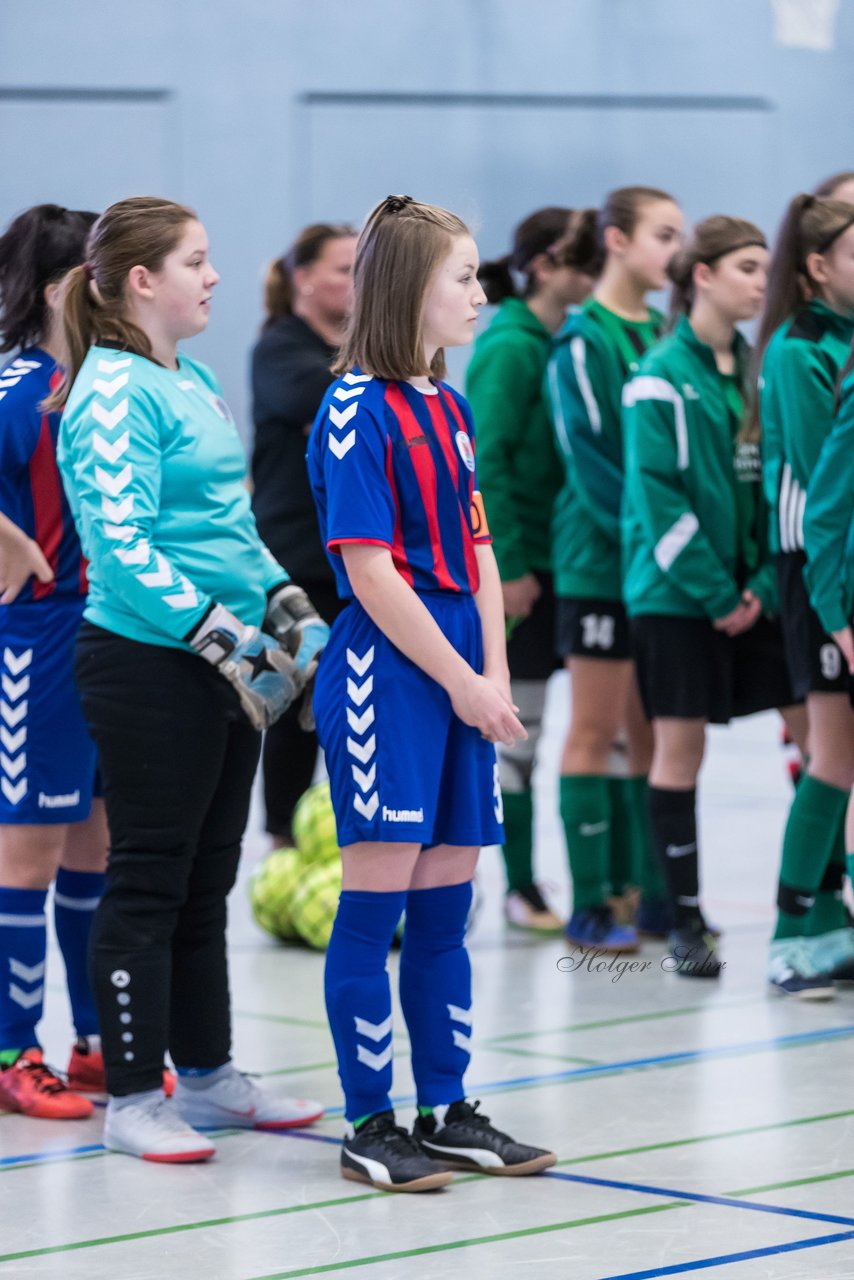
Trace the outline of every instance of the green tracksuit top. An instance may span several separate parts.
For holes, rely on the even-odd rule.
[[[651,308],[646,322],[626,321],[594,299],[588,299],[566,322],[554,339],[546,382],[552,422],[564,463],[563,485],[556,501],[552,530],[555,589],[558,596],[618,600],[622,597],[620,528],[624,470],[620,399],[625,380],[636,370],[639,358],[656,341],[663,327],[663,316]]]
[[[218,383],[208,367],[180,353],[175,371],[135,353],[93,345],[74,382],[61,421],[57,456],[66,492],[89,566],[89,593],[84,616],[96,626],[143,643],[191,650],[186,639],[214,601],[226,605],[244,624],[260,626],[265,614],[267,591],[289,578],[259,538],[250,506],[244,449]]]
[[[543,382],[552,336],[522,299],[511,298],[502,302],[488,328],[478,337],[466,374],[466,393],[476,422],[478,476],[501,578],[505,581],[513,581],[535,570],[551,570],[551,524],[554,502],[561,485],[562,471],[544,398]]]
[[[854,318],[843,317],[818,299],[806,305],[776,330],[768,345],[762,363],[759,397],[765,493],[771,512],[771,544],[775,551],[794,552],[804,549],[803,521],[807,487],[822,447],[832,425],[835,394],[839,373],[847,358],[854,331]]]
[[[845,377],[840,391],[839,406],[833,427],[823,446],[807,490],[803,528],[805,549],[808,560],[805,577],[813,605],[827,633],[840,630],[850,623],[854,606],[854,370]]]
[[[626,608],[631,616],[647,614],[717,619],[738,607],[742,589],[749,588],[760,598],[765,612],[774,612],[777,605],[774,568],[768,545],[768,514],[762,490],[759,445],[741,441],[749,348],[738,333],[734,345],[737,372],[730,378],[719,373],[712,349],[697,338],[687,318],[682,317],[674,332],[647,353],[623,395],[626,460],[626,486],[623,522]]]

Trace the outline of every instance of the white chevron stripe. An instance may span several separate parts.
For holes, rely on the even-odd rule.
[[[27,372],[41,367],[41,363],[37,361],[27,360],[21,357],[17,357],[11,366],[16,369],[20,369]]]
[[[130,367],[132,363],[132,358],[128,357],[119,360],[99,359],[97,363],[97,368],[98,372],[110,374],[122,369]]]
[[[143,565],[148,563],[151,557],[151,550],[149,542],[143,539],[136,546],[129,548],[120,547],[116,549],[115,553],[120,562],[126,565]]]
[[[363,772],[357,765],[351,765],[352,776],[363,792],[368,792],[373,787],[376,776],[376,764],[375,762],[367,773]],[[0,759],[5,758],[0,755]]]
[[[27,693],[30,687],[30,675],[25,675],[17,680],[13,680],[4,672],[0,678],[0,682],[4,693],[11,701],[16,701],[22,696]]]
[[[93,447],[98,454],[111,464],[115,464],[128,448],[129,444],[129,433],[126,429],[114,444],[110,444],[96,431],[93,435]]]
[[[126,397],[112,409],[108,409],[95,400],[92,405],[92,415],[99,424],[108,430],[113,430],[128,414],[128,399]]]
[[[30,993],[26,992],[14,983],[9,983],[9,997],[24,1009],[30,1009],[35,1007],[42,1002],[44,993],[44,987],[40,986]]]
[[[363,676],[373,661],[375,652],[373,644],[360,658],[356,654],[352,649],[347,648],[346,655],[348,665],[355,671],[358,676]]]
[[[342,381],[349,385],[361,384],[365,384],[373,380],[373,375],[364,374],[359,376],[352,372],[348,372],[343,375]]]
[[[373,675],[370,675],[360,686],[356,685],[354,681],[348,677],[347,682],[347,692],[348,696],[357,706],[361,706],[371,694],[373,689]]]
[[[333,426],[337,429],[343,429],[348,424],[358,411],[358,403],[350,405],[345,410],[339,410],[333,405],[330,406],[329,413],[330,420]]]
[[[358,386],[346,391],[343,387],[338,387],[333,393],[334,399],[344,402],[348,401],[363,394],[365,389],[364,386]]]
[[[137,574],[137,580],[151,588],[171,585],[173,580],[171,569],[167,560],[159,553],[155,553],[156,569],[150,572]]]
[[[129,373],[123,373],[109,381],[101,379],[94,379],[92,385],[93,389],[98,393],[110,399],[122,388],[127,385],[129,378]]]
[[[95,477],[100,486],[115,499],[131,481],[133,472],[132,465],[128,463],[114,476],[96,464],[95,471]]]
[[[10,728],[14,728],[23,720],[27,713],[28,707],[28,702],[24,701],[14,708],[10,707],[6,702],[0,700],[0,715],[6,722]]]
[[[3,378],[0,378],[0,387],[5,388],[10,388],[20,382],[22,374],[17,375],[19,376],[7,376]]]
[[[392,1015],[390,1014],[384,1021],[375,1024],[358,1016],[354,1017],[355,1030],[358,1035],[363,1036],[377,1043],[390,1033],[392,1028]]]
[[[354,445],[356,441],[356,436],[355,429],[353,429],[340,441],[330,433],[327,438],[329,448],[337,459],[342,459]]]
[[[360,795],[354,795],[353,802],[354,807],[368,821],[372,820],[377,810],[379,802],[378,794],[374,792],[368,801],[364,801]]]
[[[164,601],[171,607],[175,609],[187,607],[194,607],[198,602],[198,594],[192,583],[181,574],[177,573],[177,582],[183,589],[182,593],[163,597]]]
[[[4,725],[0,725],[0,742],[5,750],[13,754],[19,750],[26,742],[27,734],[27,728],[23,727],[13,734]]]
[[[18,654],[14,654],[7,646],[4,650],[4,663],[11,673],[16,676],[20,674],[25,668],[29,666],[32,660],[33,652],[32,648],[26,650]]]
[[[134,499],[133,495],[129,495],[115,503],[111,498],[103,496],[101,502],[103,512],[114,524],[120,524],[133,512]]]
[[[347,738],[347,750],[352,755],[363,765],[367,764],[375,752],[376,744],[376,737],[373,733],[370,738],[363,744],[358,743],[350,737]]]
[[[379,1053],[374,1053],[368,1050],[363,1045],[357,1044],[357,1060],[367,1066],[374,1071],[378,1072],[384,1068],[392,1060],[393,1050],[391,1043],[386,1049]]]
[[[14,759],[7,756],[4,752],[0,751],[0,768],[12,779],[17,778],[23,771],[26,768],[27,758],[25,751]]]
[[[14,785],[10,783],[6,777],[0,777],[0,788],[10,804],[17,805],[23,799],[27,792],[27,781],[26,777],[22,778]]]
[[[20,979],[28,984],[31,984],[44,977],[46,969],[46,963],[42,961],[32,966],[28,966],[10,955],[9,960],[9,967],[11,974],[15,977]]]
[[[130,541],[134,538],[135,534],[134,530],[129,527],[105,523],[104,528],[105,536],[113,540],[124,542]]]
[[[463,1034],[455,1029],[453,1032],[453,1041],[456,1047],[460,1048],[470,1054],[472,1050],[472,1038]]]
[[[447,1006],[451,1020],[462,1024],[471,1027],[473,1022],[472,1008],[464,1009],[449,1003]]]
[[[348,724],[351,730],[358,735],[363,735],[373,723],[375,719],[375,713],[373,704],[369,704],[362,715],[358,716],[352,708],[347,707],[346,711]]]

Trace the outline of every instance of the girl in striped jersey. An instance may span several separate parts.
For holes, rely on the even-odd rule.
[[[620,399],[622,386],[642,355],[661,333],[664,318],[646,304],[647,292],[664,287],[668,264],[679,246],[683,215],[669,194],[653,188],[635,187],[612,191],[594,222],[600,275],[592,296],[569,318],[556,337],[546,377],[550,408],[565,469],[564,484],[556,502],[553,531],[558,650],[572,676],[571,722],[561,761],[560,808],[566,835],[573,886],[573,909],[567,932],[571,941],[612,951],[636,950],[636,928],[618,923],[608,902],[630,883],[641,884],[643,895],[639,925],[652,933],[666,932],[664,892],[648,843],[646,779],[653,744],[634,683],[621,581],[620,518],[623,487],[623,462]],[[627,737],[627,777],[608,777],[612,746],[624,731]]]
[[[18,215],[0,239],[1,351],[18,353],[0,373],[0,518],[4,543],[0,559],[0,1037],[0,1109],[53,1120],[90,1116],[92,1102],[66,1087],[43,1061],[37,1031],[43,1008],[47,935],[45,905],[49,885],[55,883],[54,922],[66,969],[68,991],[78,1039],[67,1070],[70,1084],[97,1091],[104,1087],[97,1018],[87,975],[89,927],[102,889],[107,836],[103,800],[93,798],[97,762],[72,679],[72,649],[85,602],[86,576],[79,542],[61,486],[55,454],[59,415],[43,413],[41,404],[57,377],[57,296],[61,275],[83,259],[86,234],[96,215],[43,204]]]
[[[762,493],[758,446],[742,434],[748,380],[748,347],[735,326],[754,317],[763,301],[768,255],[760,229],[738,218],[715,216],[698,224],[686,249],[671,266],[676,327],[669,337],[649,352],[624,392],[626,457],[624,586],[644,704],[654,726],[655,749],[650,778],[650,810],[654,840],[668,883],[675,920],[670,946],[673,970],[686,977],[714,978],[722,968],[699,905],[696,784],[704,753],[706,725],[792,702],[780,631],[770,618],[776,607],[775,574],[767,540],[767,511]]]
[[[804,507],[812,473],[831,427],[837,380],[854,334],[854,206],[831,198],[802,194],[791,202],[780,231],[771,267],[768,296],[757,352],[761,367],[759,402],[767,496],[772,509],[772,541],[778,552],[778,584],[787,655],[795,696],[807,699],[809,763],[795,795],[785,830],[777,903],[778,918],[770,950],[769,978],[779,989],[809,995],[819,975],[848,973],[854,959],[854,942],[840,897],[844,868],[844,821],[849,792],[854,780],[854,719],[848,697],[849,679],[840,651],[812,608],[804,581]]]

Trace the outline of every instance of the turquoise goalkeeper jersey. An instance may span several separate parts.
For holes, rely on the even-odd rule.
[[[214,601],[224,604],[245,624],[261,625],[268,590],[288,577],[258,537],[247,488],[245,454],[233,420],[214,375],[206,366],[181,354],[174,371],[138,354],[96,345],[90,349],[71,390],[60,426],[58,457],[64,483],[89,567],[89,596],[84,615],[93,624],[133,640],[169,647],[188,648],[187,638]]]

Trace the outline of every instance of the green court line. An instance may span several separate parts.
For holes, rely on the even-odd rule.
[[[718,1010],[728,1010],[736,1008],[767,1004],[767,998],[752,998],[711,1005],[709,1004],[654,1011],[608,1019],[572,1024],[566,1026],[514,1033],[490,1037],[483,1041],[484,1044],[516,1040],[525,1040],[537,1036],[554,1035],[572,1032],[601,1029],[641,1022],[665,1019]]]
[[[479,1045],[475,1043],[475,1048],[479,1047],[495,1053],[500,1053],[529,1058],[548,1059],[590,1066],[596,1066],[601,1064],[601,1059],[594,1059],[549,1052],[542,1052],[535,1050],[529,1050],[498,1044],[483,1043]]]
[[[302,1212],[325,1209],[382,1198],[387,1193],[372,1191],[357,1195],[245,1214],[187,1223],[8,1254],[0,1256],[0,1264],[35,1257],[188,1232],[193,1230],[232,1225]],[[853,1115],[854,1110],[793,1119],[788,1121],[632,1148],[560,1160],[557,1168],[600,1160],[734,1137],[747,1136],[755,1133],[832,1120]],[[828,1181],[854,1174],[853,1170],[819,1175],[725,1193],[736,1196],[786,1189],[811,1183]],[[651,1211],[642,1209],[579,1222],[573,1225],[587,1225],[589,1221],[606,1221]],[[454,1186],[480,1180],[486,1175],[470,1174],[456,1177]],[[676,1201],[652,1207],[657,1209],[687,1207],[688,1202]],[[566,1224],[559,1224],[535,1230],[566,1229]],[[273,1280],[266,1276],[256,1280]],[[372,1261],[390,1259],[366,1259]]]

